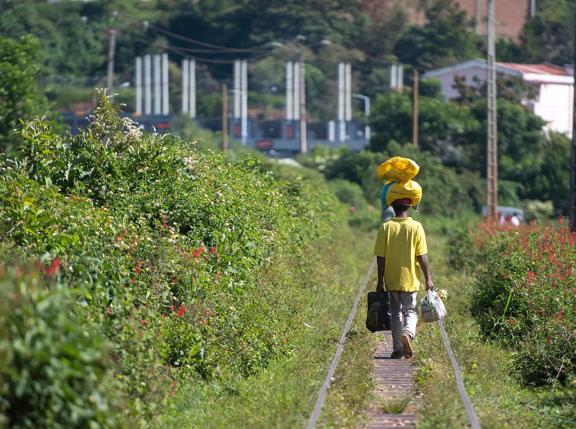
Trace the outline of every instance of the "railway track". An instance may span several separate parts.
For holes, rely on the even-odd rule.
[[[421,398],[416,391],[414,383],[414,368],[411,360],[389,358],[392,351],[392,340],[390,331],[384,331],[374,334],[379,336],[378,346],[373,357],[372,375],[375,381],[375,398],[367,411],[365,429],[415,428],[418,408],[421,403]],[[345,324],[335,353],[323,384],[319,392],[315,406],[309,418],[306,429],[311,429],[315,427],[346,342],[348,332],[356,314],[360,300],[365,293],[376,264],[373,259],[360,286],[353,305]],[[448,355],[453,368],[457,387],[466,411],[472,429],[480,429],[480,425],[472,404],[466,392],[460,369],[450,343],[442,321],[437,322],[442,335],[444,346]]]

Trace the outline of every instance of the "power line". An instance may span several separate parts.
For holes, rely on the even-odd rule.
[[[197,61],[205,63],[222,64],[233,64],[236,59],[217,59],[201,57],[194,55],[192,57],[196,59]],[[167,44],[161,47],[183,57],[191,57],[190,53],[188,52],[186,48],[177,47],[172,45]],[[136,32],[132,32],[131,36],[142,41],[149,43],[156,41],[150,36],[137,34]],[[263,58],[270,52],[266,52],[258,56],[256,56],[249,58],[245,58],[248,60],[255,61]]]
[[[263,45],[255,47],[249,48],[234,48],[217,45],[199,41],[191,38],[174,33],[170,31],[157,26],[153,24],[148,25],[156,31],[167,35],[190,43],[195,44],[216,50],[221,51],[225,51],[231,53],[259,53],[264,51],[269,51],[270,49],[267,45]]]
[[[211,53],[215,54],[230,53],[256,53],[269,52],[271,47],[267,45],[263,45],[247,48],[233,48],[201,41],[179,34],[173,32],[151,23],[138,21],[129,16],[123,15],[123,18],[138,24],[147,26],[157,32],[183,41],[206,48],[211,48],[209,49],[201,49],[195,48],[194,50],[199,51],[199,53]],[[194,48],[186,48],[191,50]]]

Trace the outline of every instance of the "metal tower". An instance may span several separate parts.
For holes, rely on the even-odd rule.
[[[496,90],[495,38],[494,29],[494,0],[488,0],[488,44],[487,99],[487,214],[489,219],[495,220],[497,215],[498,191],[498,171],[497,148],[497,113]]]
[[[571,168],[570,205],[570,224],[571,230],[576,232],[576,73],[574,73],[573,94],[573,101],[574,105],[573,110],[572,144]],[[576,67],[576,33],[575,35],[575,49],[573,61]],[[576,7],[574,11],[576,13]]]

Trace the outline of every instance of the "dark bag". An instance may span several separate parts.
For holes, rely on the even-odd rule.
[[[368,307],[366,323],[366,327],[369,331],[373,332],[387,330],[391,330],[389,302],[389,295],[387,290],[383,292],[368,292]]]

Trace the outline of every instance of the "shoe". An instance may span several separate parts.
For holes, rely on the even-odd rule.
[[[394,351],[390,356],[391,359],[401,359],[403,357],[403,353],[405,353],[401,350],[396,350],[398,351]]]
[[[408,359],[412,357],[413,355],[413,350],[410,337],[409,334],[404,333],[401,337],[401,341],[403,346],[403,356]]]

